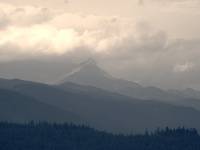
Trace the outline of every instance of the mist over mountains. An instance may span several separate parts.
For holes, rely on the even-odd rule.
[[[0,0],[0,150],[134,150],[200,150],[200,47],[200,12],[200,0],[93,0]]]
[[[74,69],[72,72],[67,74],[65,78],[60,81],[61,85],[65,86],[65,83],[71,82],[83,85],[87,85],[96,87],[107,90],[113,92],[119,93],[130,97],[135,98],[147,100],[153,100],[170,102],[175,104],[179,104],[189,106],[193,106],[199,109],[200,104],[198,100],[195,99],[200,99],[200,92],[190,88],[183,90],[164,90],[156,87],[150,86],[152,87],[146,87],[134,82],[129,81],[122,79],[116,78],[112,76],[100,68],[96,62],[92,59],[90,59],[85,62],[81,64],[78,68]],[[196,104],[197,105],[192,105],[195,100]],[[193,102],[190,103],[190,101],[193,101]]]
[[[99,67],[97,63],[93,59],[89,59],[78,66],[74,68],[72,72],[63,74],[62,78],[55,84],[47,84],[17,79],[0,79],[0,93],[2,106],[0,120],[4,121],[25,122],[31,120],[63,122],[74,122],[78,124],[86,124],[97,129],[104,130],[111,132],[121,133],[142,132],[146,129],[153,130],[159,127],[177,127],[182,126],[200,129],[200,125],[199,114],[200,116],[199,92],[192,89],[188,89],[183,91],[177,91],[173,90],[167,91],[154,87],[145,87],[133,82],[122,79],[116,78],[109,74]],[[11,111],[13,108],[15,111]]]

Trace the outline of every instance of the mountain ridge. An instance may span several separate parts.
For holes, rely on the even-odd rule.
[[[144,132],[147,127],[149,130],[153,130],[159,127],[166,127],[164,126],[175,127],[182,126],[196,128],[200,130],[200,122],[199,118],[200,114],[200,111],[194,109],[189,107],[177,106],[163,102],[153,101],[147,101],[129,97],[115,93],[96,88],[92,92],[90,89],[94,87],[80,86],[75,84],[73,85],[68,85],[69,88],[43,84],[41,83],[35,83],[27,81],[22,81],[22,85],[19,80],[4,80],[4,83],[9,82],[16,81],[9,87],[14,87],[10,89],[33,98],[43,103],[54,106],[60,109],[71,112],[79,116],[83,119],[86,124],[97,129],[104,130],[111,132],[118,133]],[[1,84],[2,80],[1,78],[0,83],[0,88],[5,88],[2,86],[6,86],[9,84]]]
[[[133,98],[137,98],[146,100],[151,99],[161,101],[179,101],[182,99],[191,98],[196,99],[200,99],[200,91],[196,91],[192,89],[188,90],[188,89],[182,91],[176,90],[178,91],[172,90],[164,90],[156,87],[150,86],[152,87],[146,87],[134,82],[123,79],[116,78],[106,72],[100,67],[98,65],[95,60],[91,59],[90,59],[85,62],[81,63],[78,68],[75,72],[71,72],[63,79],[57,84],[60,85],[64,84],[68,82],[72,82],[81,85],[86,85],[104,89],[113,92],[119,93]]]

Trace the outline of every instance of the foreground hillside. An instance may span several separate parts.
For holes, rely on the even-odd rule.
[[[31,123],[22,125],[23,124],[18,124],[0,123],[0,146],[1,150],[135,150],[133,149],[140,150],[200,150],[200,137],[195,129],[183,129],[185,128],[171,129],[167,128],[164,130],[158,130],[154,133],[134,136],[115,135],[97,131],[87,127],[64,124],[63,125],[55,124],[42,123],[38,124]]]

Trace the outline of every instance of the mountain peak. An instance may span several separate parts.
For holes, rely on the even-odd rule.
[[[62,79],[60,83],[70,82],[79,83],[83,83],[89,85],[91,85],[88,83],[95,82],[95,84],[98,80],[98,82],[104,80],[108,78],[114,78],[111,75],[106,72],[100,67],[99,66],[93,58],[89,58],[89,59],[81,63],[80,64],[80,65],[69,73],[65,75]]]
[[[85,61],[80,64],[82,66],[89,65],[93,65],[97,66],[97,62],[92,58],[89,58],[89,59]]]

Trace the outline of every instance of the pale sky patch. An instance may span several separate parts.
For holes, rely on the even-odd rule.
[[[186,72],[191,71],[194,67],[195,65],[191,62],[187,62],[183,64],[176,64],[174,67],[173,71],[178,73],[181,72]]]

